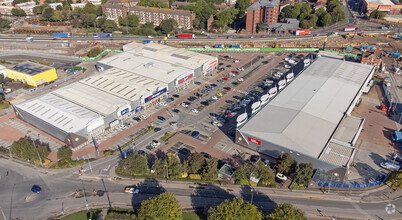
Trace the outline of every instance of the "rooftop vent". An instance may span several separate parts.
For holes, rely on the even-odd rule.
[[[155,66],[155,63],[154,62],[151,62],[147,63],[143,66],[146,68],[150,68]]]

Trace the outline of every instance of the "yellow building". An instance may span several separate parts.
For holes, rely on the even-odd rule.
[[[56,72],[55,68],[48,66],[40,64],[27,61],[28,62],[23,62],[9,69],[8,68],[6,69],[7,77],[16,81],[18,81],[31,86],[36,87],[47,82],[50,82],[55,80],[58,78]]]

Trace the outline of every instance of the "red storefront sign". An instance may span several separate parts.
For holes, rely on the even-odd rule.
[[[192,73],[178,80],[178,85],[180,85],[185,82],[193,78],[193,74],[195,73]]]
[[[250,137],[248,137],[248,141],[255,144],[260,145],[261,145],[261,141]]]
[[[219,61],[216,60],[214,61],[209,64],[209,68],[213,67],[213,66],[217,65],[217,62]]]

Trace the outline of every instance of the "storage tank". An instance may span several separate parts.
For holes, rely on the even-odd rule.
[[[251,107],[252,111],[251,113],[253,114],[259,110],[260,110],[261,106],[261,102],[259,101],[257,101],[253,103]]]
[[[247,121],[247,113],[242,113],[244,114],[241,114],[238,116],[236,122],[237,120],[237,127],[241,126],[243,124]]]

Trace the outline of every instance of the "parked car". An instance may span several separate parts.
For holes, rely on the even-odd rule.
[[[260,160],[260,156],[258,155],[252,155],[250,158],[250,162],[253,163],[255,163],[259,161]]]
[[[233,67],[230,65],[225,66],[228,68]]]
[[[197,131],[193,131],[191,134],[191,136],[195,138],[199,136],[199,132]]]
[[[154,149],[155,148],[161,145],[161,143],[159,141],[155,140],[154,139],[151,143],[151,145]]]
[[[188,103],[184,102],[181,104],[181,105],[186,108],[189,106]]]
[[[218,99],[217,96],[212,96],[211,99],[216,100]]]
[[[224,77],[223,76],[222,80],[226,81],[230,80],[228,78]]]
[[[197,97],[195,96],[191,96],[187,99],[190,101],[198,100],[197,99]]]
[[[170,126],[174,126],[178,124],[177,122],[170,122],[170,124],[169,122]]]
[[[223,83],[225,82],[221,79],[216,81],[219,81],[217,82]]]
[[[181,111],[178,109],[173,109],[172,111],[175,113],[179,113]]]
[[[137,194],[139,193],[139,189],[137,188],[132,187],[128,186],[127,187],[126,185],[125,190],[126,193]]]
[[[238,71],[232,71],[232,73],[236,74],[240,74],[239,73]]]
[[[200,112],[196,109],[192,109],[190,110],[194,113],[198,113]]]
[[[159,105],[163,106],[167,106],[168,105],[164,102],[160,102]]]
[[[40,193],[41,191],[41,187],[37,185],[33,185],[31,189],[32,192],[36,193]]]
[[[221,93],[217,93],[216,96],[221,97],[224,95]]]
[[[235,102],[231,100],[227,100],[224,102],[231,104],[233,104]]]
[[[154,127],[154,132],[157,132],[161,130],[161,128],[157,127],[155,129]]]
[[[213,87],[217,87],[219,85],[215,84],[209,84]]]
[[[380,166],[385,169],[392,171],[398,171],[400,169],[400,165],[399,165],[395,163],[390,161],[388,161],[380,163]]]
[[[162,121],[165,121],[166,119],[166,118],[162,116],[158,116],[157,118]]]
[[[167,99],[167,102],[170,103],[174,101],[174,99],[170,97],[170,98]]]
[[[212,125],[219,127],[223,126],[222,125],[221,123],[216,121],[212,121]]]
[[[176,98],[179,98],[181,96],[177,94],[173,94],[172,96]]]
[[[230,87],[224,87],[223,89],[227,90],[228,91],[232,90],[231,89]]]
[[[143,115],[140,115],[139,118],[143,120],[147,119],[147,116]]]
[[[214,113],[210,113],[210,115],[214,117],[218,117],[218,114]]]
[[[284,175],[280,173],[277,173],[275,177],[277,178],[275,179],[280,180],[277,182],[282,182],[282,183],[286,181],[287,179],[288,178]]]
[[[245,80],[243,78],[239,78],[237,79],[239,82],[243,82]]]

